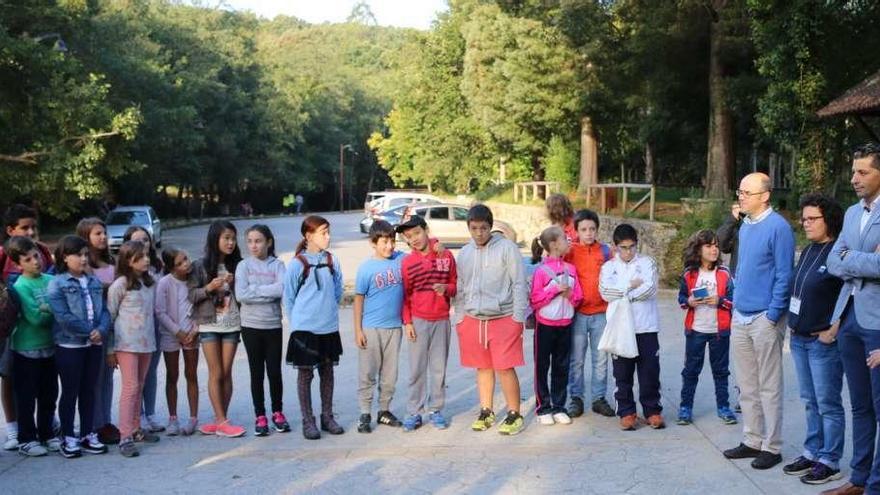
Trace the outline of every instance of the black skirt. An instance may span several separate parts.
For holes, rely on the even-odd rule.
[[[337,365],[340,357],[343,353],[342,342],[338,331],[328,334],[316,334],[306,331],[293,331],[290,336],[287,348],[286,361],[289,365],[300,368],[312,368],[328,364]]]

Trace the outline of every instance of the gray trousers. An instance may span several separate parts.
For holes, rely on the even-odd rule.
[[[428,412],[442,411],[445,403],[445,388],[446,370],[450,344],[450,336],[451,328],[449,320],[431,321],[414,318],[413,323],[416,335],[415,342],[408,340],[410,369],[409,386],[409,400],[406,414],[412,415]]]
[[[379,410],[389,410],[395,389],[398,376],[399,353],[402,335],[402,328],[387,329],[363,328],[367,341],[366,349],[359,349],[359,380],[358,393],[359,405],[361,414],[371,414],[374,390],[378,380],[379,402]]]

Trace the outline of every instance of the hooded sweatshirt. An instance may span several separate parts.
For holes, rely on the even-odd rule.
[[[465,314],[483,320],[512,316],[516,322],[524,322],[528,313],[529,301],[528,286],[525,278],[522,257],[516,245],[499,233],[494,233],[485,247],[477,247],[473,240],[462,248],[457,259],[457,288],[454,306],[455,310],[454,323],[461,322]]]
[[[285,275],[285,267],[282,261],[273,256],[268,256],[264,261],[251,256],[241,261],[236,267],[235,280],[235,293],[236,299],[241,304],[240,313],[242,327],[258,329],[280,329],[282,325],[281,300],[283,292],[283,283]]]

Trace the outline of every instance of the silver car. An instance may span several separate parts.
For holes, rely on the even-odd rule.
[[[116,252],[123,242],[123,236],[127,229],[132,226],[137,226],[142,227],[149,232],[152,239],[156,247],[161,247],[162,233],[161,222],[153,208],[149,206],[120,206],[111,211],[106,218],[108,242],[111,251]]]
[[[454,245],[463,245],[468,243],[471,239],[467,224],[468,207],[455,204],[429,204],[410,207],[404,217],[403,222],[414,214],[423,217],[428,225],[431,235],[445,244]],[[495,219],[493,223],[493,232],[499,232],[512,242],[517,243],[517,234],[511,225],[503,221]]]

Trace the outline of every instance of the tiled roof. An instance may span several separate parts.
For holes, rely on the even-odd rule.
[[[878,71],[831,102],[817,112],[818,116],[823,118],[847,114],[874,115],[880,115],[880,71]]]

